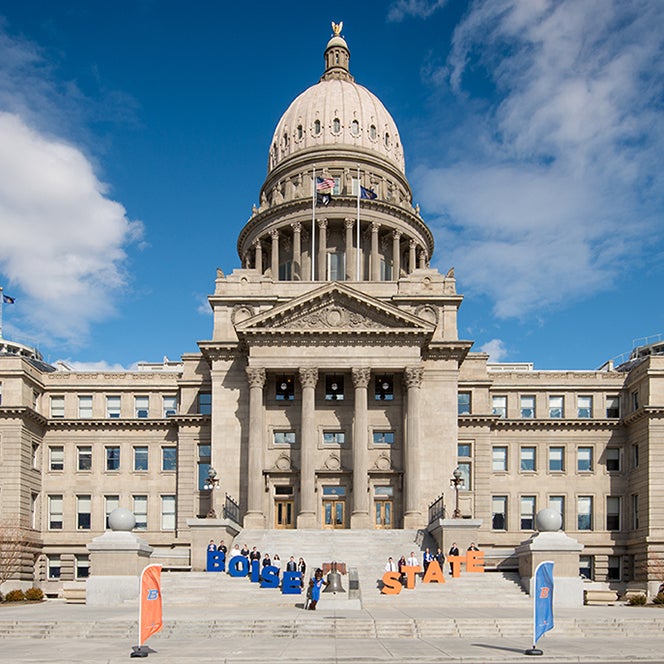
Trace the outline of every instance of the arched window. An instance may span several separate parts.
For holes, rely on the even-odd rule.
[[[333,132],[336,133],[340,133],[341,129],[341,124],[339,118],[334,118],[333,123]]]
[[[390,138],[389,133],[386,133],[385,136],[385,146],[389,148],[390,144]]]
[[[319,135],[321,131],[321,124],[320,120],[316,119],[314,123],[314,135]]]
[[[351,131],[352,135],[357,136],[359,135],[359,123],[357,120],[353,120],[351,124]]]
[[[297,136],[298,140],[302,139],[303,135],[303,128],[301,124],[297,126]]]
[[[372,124],[370,127],[370,138],[375,141],[377,134],[376,126]]]

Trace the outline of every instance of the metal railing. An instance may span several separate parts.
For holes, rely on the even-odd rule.
[[[445,509],[444,496],[442,493],[439,497],[430,504],[428,509],[429,515],[429,523],[445,518]]]
[[[241,524],[240,515],[240,509],[239,505],[230,495],[226,493],[225,496],[225,502],[223,510],[223,517],[233,520],[236,524]]]

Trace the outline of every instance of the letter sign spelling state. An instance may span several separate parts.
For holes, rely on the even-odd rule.
[[[403,571],[406,575],[406,589],[413,589],[415,586],[415,574],[419,573],[422,569],[418,566],[403,566]]]
[[[466,558],[465,556],[462,556],[448,556],[446,561],[450,564],[452,571],[452,577],[457,579],[460,575],[461,562],[465,562]]]
[[[235,556],[230,560],[229,565],[228,572],[231,577],[242,577],[247,576],[249,570],[248,562],[246,558],[242,556]]]
[[[471,573],[484,573],[484,551],[468,551],[466,555],[466,572]]]
[[[393,571],[384,572],[382,579],[383,585],[380,591],[384,594],[399,594],[402,589],[402,585],[400,582],[400,576],[399,572]]]
[[[277,588],[279,584],[279,569],[275,566],[270,565],[270,566],[263,567],[261,574],[260,581],[260,588]]]
[[[301,583],[301,573],[297,571],[285,571],[283,575],[282,588],[282,594],[301,594],[302,590]]]
[[[425,573],[423,579],[423,583],[430,583],[432,582],[445,583],[445,579],[442,570],[438,561],[434,560],[430,562],[426,572]]]

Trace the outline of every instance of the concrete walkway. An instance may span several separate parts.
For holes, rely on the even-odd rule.
[[[358,611],[324,610],[324,597],[317,612],[306,612],[296,606],[277,609],[235,606],[164,606],[164,631],[153,636],[147,643],[153,651],[147,659],[153,663],[210,662],[239,664],[281,662],[311,663],[332,662],[338,663],[433,662],[664,662],[664,609],[617,606],[558,610],[555,616],[556,628],[544,635],[538,645],[545,652],[543,657],[528,657],[522,653],[531,645],[530,612],[520,609],[458,607],[454,611],[429,607],[380,607]],[[137,607],[95,608],[52,600],[38,605],[0,605],[0,661],[16,663],[33,662],[56,664],[73,662],[108,663],[126,661],[137,640]]]

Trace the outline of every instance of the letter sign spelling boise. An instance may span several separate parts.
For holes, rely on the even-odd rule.
[[[467,573],[484,573],[484,551],[467,551],[465,555],[449,556],[446,561],[451,565],[453,578],[459,578],[461,563],[465,563]],[[382,594],[399,594],[403,587],[400,581],[400,574],[396,572],[385,572],[382,578],[383,586],[381,590]],[[423,583],[446,583],[442,570],[438,561],[434,560],[430,563],[422,580]],[[402,570],[406,577],[406,588],[411,589],[415,587],[415,574],[420,573],[420,567],[404,566]]]
[[[259,560],[253,560],[250,565],[246,558],[242,556],[235,556],[229,560],[228,569],[228,574],[233,577],[245,577],[249,575],[252,582],[259,583],[261,588],[279,588],[279,569],[275,566],[267,566],[260,570]],[[282,589],[282,594],[299,594],[302,592],[301,581],[301,573],[296,571],[290,572],[286,571],[283,576]],[[210,559],[210,555],[208,555],[208,571],[218,571],[217,567],[211,570],[209,565]],[[226,560],[222,559],[222,565]]]

